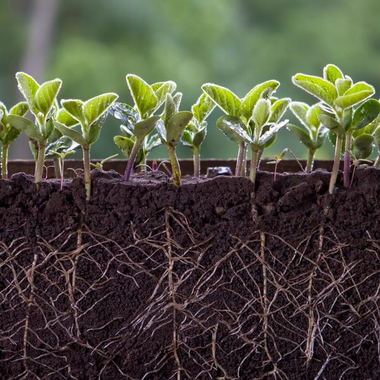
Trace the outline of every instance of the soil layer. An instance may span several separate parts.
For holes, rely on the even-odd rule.
[[[328,195],[329,173],[318,170],[311,174],[278,174],[275,183],[271,173],[259,172],[256,187],[246,178],[218,177],[211,179],[184,179],[181,188],[174,187],[167,176],[161,172],[136,174],[128,184],[117,173],[96,170],[92,173],[93,189],[91,201],[86,204],[83,180],[79,178],[66,182],[62,191],[57,180],[44,181],[36,188],[33,177],[20,173],[0,182],[0,379],[111,379],[201,379],[255,379],[374,380],[380,377],[380,169],[357,168],[351,189],[337,188],[335,194]]]

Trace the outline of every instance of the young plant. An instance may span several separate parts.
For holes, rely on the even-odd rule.
[[[190,147],[193,152],[194,172],[194,177],[200,177],[200,149],[203,142],[206,136],[207,132],[207,124],[206,119],[216,106],[215,102],[204,92],[198,99],[196,103],[192,107],[193,118],[190,122],[186,128],[182,137],[182,143],[186,146]]]
[[[41,182],[45,158],[45,151],[48,141],[54,130],[54,127],[52,118],[55,112],[54,105],[62,84],[61,79],[56,79],[44,83],[40,86],[31,76],[19,71],[16,75],[19,90],[25,98],[31,112],[35,117],[35,123],[24,117],[19,115],[9,115],[8,118],[10,124],[20,131],[25,133],[36,147],[37,152],[36,156],[35,177],[35,183]]]
[[[15,115],[23,117],[27,113],[29,109],[27,102],[21,102],[17,104],[8,111],[5,105],[0,102],[0,141],[2,146],[1,149],[1,174],[3,179],[8,179],[8,155],[10,144],[20,135],[20,130],[14,127],[10,121],[8,115]]]
[[[307,92],[313,95],[325,104],[325,111],[323,115],[318,116],[323,125],[327,128],[333,131],[336,136],[335,155],[329,190],[331,194],[335,186],[337,175],[339,170],[340,154],[344,138],[345,140],[344,177],[344,185],[347,189],[350,183],[349,178],[353,130],[360,128],[353,123],[354,119],[353,111],[353,107],[372,96],[375,92],[374,88],[365,82],[358,82],[354,85],[351,78],[343,73],[337,66],[330,64],[324,67],[323,74],[323,78],[304,74],[297,74],[292,77],[293,83]],[[371,121],[371,117],[376,113],[372,108],[373,104],[369,103],[367,107],[360,110],[366,114],[361,116],[367,119],[367,124]]]
[[[90,148],[98,139],[100,135],[101,129],[104,123],[109,109],[117,99],[118,95],[114,93],[106,93],[90,99],[84,102],[76,99],[62,100],[61,103],[62,106],[70,116],[79,122],[81,129],[81,133],[57,121],[53,121],[55,126],[64,136],[67,136],[82,147],[83,155],[85,181],[86,195],[86,200],[89,201],[91,194],[91,180],[90,173],[91,169],[90,162]]]
[[[299,139],[301,143],[305,145],[308,150],[308,157],[306,167],[306,172],[312,172],[316,151],[324,144],[328,129],[324,127],[318,118],[318,116],[322,113],[318,104],[310,106],[302,102],[291,102],[290,107],[292,112],[302,125],[302,127],[297,126],[292,124],[288,124],[287,128],[293,132]]]
[[[128,154],[128,161],[124,176],[125,181],[129,181],[137,155],[142,151],[140,155],[140,164],[144,167],[148,152],[147,148],[148,144],[147,141],[150,134],[161,121],[161,116],[153,116],[156,111],[164,104],[167,94],[171,94],[176,88],[176,83],[171,81],[154,83],[150,85],[141,78],[135,75],[129,74],[126,77],[127,84],[134,102],[134,108],[126,104],[118,103],[110,110],[115,118],[122,120],[125,128],[121,131],[129,135],[125,137],[131,140],[117,138],[116,140],[124,147],[120,149]],[[133,141],[132,150],[126,147]]]
[[[288,120],[281,122],[280,121],[290,102],[290,98],[278,99],[270,96],[276,91],[280,83],[274,80],[270,80],[254,87],[243,99],[239,99],[233,92],[223,87],[212,84],[206,84],[201,87],[211,98],[226,114],[218,119],[217,126],[229,139],[239,144],[239,150],[235,174],[237,176],[245,176],[245,171],[246,149],[247,145],[251,146],[252,155],[250,171],[250,178],[254,183],[262,152],[275,141],[278,131],[288,123]]]
[[[104,159],[99,162],[93,163],[91,163],[91,167],[94,167],[92,168],[103,170],[103,165],[113,159],[117,157],[118,155],[119,154],[114,154]]]
[[[169,94],[167,94],[166,99],[165,110],[163,115],[163,119],[156,123],[156,129],[164,145],[167,147],[172,168],[173,182],[174,186],[180,186],[181,180],[181,172],[176,152],[176,148],[187,126],[193,117],[192,112],[186,111],[179,111],[180,104],[182,99],[182,93],[176,93],[173,97]]]
[[[262,100],[268,100],[281,83],[275,80],[269,80],[258,85],[253,88],[241,99],[230,90],[221,86],[209,83],[203,85],[202,89],[226,115],[218,120],[217,127],[223,131],[231,140],[239,144],[239,149],[235,173],[236,176],[245,176],[245,168],[247,145],[256,146],[253,159],[257,164],[261,154],[255,151],[259,146],[259,140],[262,132],[266,132],[277,123],[285,111],[291,99],[285,99],[277,100],[273,97],[273,120],[269,121],[267,126],[259,125],[255,128],[256,123],[253,119],[253,112],[257,103]],[[255,178],[255,169],[251,173],[251,178]],[[269,100],[269,109],[271,107],[271,100]],[[259,150],[264,148],[262,145]],[[261,123],[263,120],[257,120]],[[258,108],[255,112],[259,112]]]

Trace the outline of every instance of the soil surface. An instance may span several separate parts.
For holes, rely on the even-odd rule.
[[[218,177],[211,179],[184,179],[181,188],[174,187],[163,172],[136,174],[128,184],[115,172],[92,171],[93,187],[91,202],[86,203],[82,178],[66,181],[62,191],[57,180],[44,181],[37,189],[32,177],[20,173],[0,182],[0,379],[79,379],[142,379],[146,380],[187,379],[255,379],[374,380],[380,377],[380,169],[357,168],[352,186],[348,191],[339,186],[333,195],[328,194],[329,173],[319,170],[311,174],[278,174],[275,183],[271,173],[259,172],[256,187],[246,178]]]

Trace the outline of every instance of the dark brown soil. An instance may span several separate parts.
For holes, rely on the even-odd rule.
[[[67,182],[62,190],[56,180],[43,182],[37,190],[31,176],[16,173],[10,181],[0,181],[0,379],[145,379],[252,379],[376,380],[380,377],[380,170],[373,168],[359,168],[349,192],[339,187],[333,196],[327,193],[329,174],[319,170],[311,174],[280,174],[273,183],[273,173],[259,172],[256,188],[245,178],[218,177],[207,180],[184,179],[181,188],[175,188],[163,173],[136,174],[130,183],[124,183],[116,172],[93,171],[93,193],[91,201],[86,205],[82,178]]]

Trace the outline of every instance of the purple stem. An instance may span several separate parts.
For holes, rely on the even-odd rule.
[[[349,189],[350,185],[350,169],[351,157],[350,157],[352,138],[352,133],[347,131],[346,136],[345,148],[344,163],[344,187]]]

